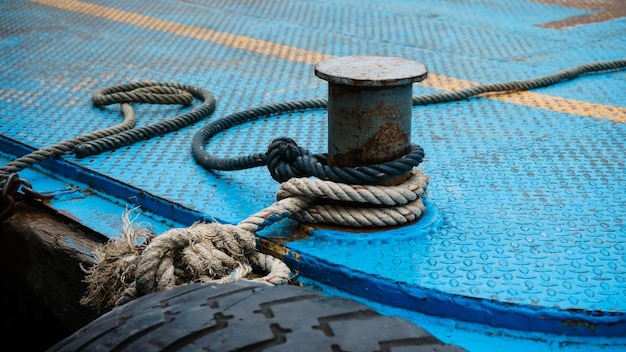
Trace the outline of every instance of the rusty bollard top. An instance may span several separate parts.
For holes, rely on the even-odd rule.
[[[333,84],[338,84],[354,86],[375,87],[386,87],[410,84],[424,80],[427,76],[427,69],[425,65],[415,61],[397,57],[371,56],[350,56],[346,57],[340,57],[322,61],[315,66],[315,75]]]
[[[315,75],[329,82],[328,115],[328,145],[329,165],[340,167],[353,167],[370,165],[394,160],[407,154],[411,147],[412,94],[412,83],[424,80],[427,76],[427,66],[415,61],[396,57],[372,56],[350,56],[334,58],[320,62],[315,67]],[[407,179],[404,175],[384,183],[397,184]]]

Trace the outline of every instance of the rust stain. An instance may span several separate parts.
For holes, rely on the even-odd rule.
[[[286,243],[296,241],[310,236],[310,229],[299,224],[294,228],[292,229],[290,233],[286,236],[267,238],[260,238],[258,243],[260,251],[263,253],[271,255],[284,261],[285,256],[290,255],[297,260],[301,260],[300,254],[292,251],[285,246]]]
[[[582,25],[593,23],[603,22],[618,18],[626,17],[626,1],[622,0],[572,0],[568,1],[558,0],[529,0],[548,5],[561,5],[585,11],[594,11],[593,13],[565,18],[566,19],[540,24],[539,26],[544,28],[559,29],[559,30]]]
[[[597,332],[597,327],[593,324],[589,322],[585,321],[572,319],[567,319],[569,320],[562,321],[562,325],[567,326],[565,327],[570,327],[574,328],[581,327],[587,328],[589,331],[593,332]]]
[[[350,166],[354,167],[358,166],[375,164],[397,159],[407,154],[410,150],[410,132],[404,131],[396,123],[387,123],[380,128],[371,138],[366,141],[360,149],[351,152],[349,165],[339,165],[342,166]]]
[[[260,252],[273,256],[281,260],[284,260],[284,257],[289,254],[290,250],[282,245],[278,243],[271,240],[265,239],[260,239],[258,243]]]

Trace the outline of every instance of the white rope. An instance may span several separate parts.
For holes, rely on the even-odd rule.
[[[100,309],[109,309],[151,292],[168,289],[184,284],[194,282],[224,283],[240,280],[252,280],[269,284],[283,284],[291,278],[291,271],[283,261],[270,255],[256,251],[256,233],[261,230],[285,218],[293,218],[300,222],[358,227],[376,227],[401,225],[418,219],[425,208],[421,198],[430,179],[417,167],[410,174],[410,179],[398,186],[353,185],[308,178],[293,178],[282,184],[276,196],[277,202],[250,216],[236,225],[213,223],[196,223],[189,227],[172,229],[158,236],[146,234],[146,230],[132,226],[128,214],[124,215],[123,237],[119,240],[109,242],[96,256],[99,262],[94,268],[88,269],[89,294],[81,301],[85,304],[95,305]],[[265,275],[260,277],[251,277],[260,271]],[[134,282],[128,279],[134,271]],[[140,239],[144,240],[143,244],[137,245]],[[113,289],[107,291],[109,283]],[[122,271],[120,265],[125,265]]]
[[[300,222],[319,224],[329,224],[353,227],[376,227],[401,225],[418,219],[425,208],[421,198],[430,179],[419,169],[415,167],[410,174],[410,178],[402,184],[397,186],[357,185],[345,184],[308,178],[295,178],[283,183],[277,194],[278,202],[289,199],[300,199],[310,205],[298,211],[292,211],[290,216]],[[330,204],[316,204],[316,200],[341,202]],[[367,207],[362,204],[377,205],[372,207]]]
[[[331,205],[315,206],[291,216],[300,222],[322,224],[333,224],[352,227],[378,227],[402,225],[415,220],[420,217],[425,207],[420,199],[407,206],[377,209],[371,208],[358,208]]]
[[[363,185],[357,185],[338,183],[309,178],[293,178],[282,184],[280,189],[277,193],[277,200],[297,196],[363,203],[382,205],[387,205],[406,204],[419,198],[424,193],[424,188],[428,182],[428,177],[418,169],[414,169],[411,173],[410,178],[401,185],[393,186]]]

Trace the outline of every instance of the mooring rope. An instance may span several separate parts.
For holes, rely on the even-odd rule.
[[[100,153],[177,130],[209,116],[215,109],[216,101],[213,94],[204,89],[182,84],[158,82],[138,82],[113,86],[100,89],[95,92],[92,97],[93,104],[98,107],[117,103],[121,103],[121,111],[124,118],[123,122],[115,126],[93,132],[66,140],[38,150],[16,159],[0,168],[0,172],[5,174],[17,172],[49,158],[56,157],[72,151],[80,158]],[[194,96],[203,101],[202,105],[188,113],[177,115],[172,119],[134,129],[136,122],[136,116],[130,103],[173,104],[191,105]]]
[[[309,200],[310,205],[298,212],[292,212],[291,217],[302,223],[317,224],[329,224],[356,228],[394,226],[408,223],[419,218],[425,208],[421,198],[430,179],[419,168],[415,168],[411,171],[409,179],[399,185],[382,186],[378,185],[370,185],[348,184],[309,178],[294,178],[282,184],[276,196],[277,200],[297,198]]]
[[[522,91],[539,88],[547,87],[558,83],[576,78],[586,74],[598,73],[626,68],[626,59],[619,59],[610,61],[583,64],[557,72],[553,74],[525,80],[483,84],[454,91],[442,92],[434,93],[413,97],[413,106],[450,102],[463,100],[474,97],[487,93],[502,93]]]
[[[134,127],[136,123],[135,115],[130,104],[122,104],[122,110],[124,118],[123,122],[115,126],[100,130],[94,131],[85,135],[80,136],[65,140],[44,148],[36,150],[31,153],[27,154],[12,161],[0,168],[0,173],[15,173],[42,161],[51,158],[59,156],[71,151],[77,145],[96,139],[118,134],[123,131],[128,130]]]
[[[312,99],[307,100],[284,102],[263,106],[229,115],[216,120],[207,122],[194,136],[192,143],[192,153],[197,163],[207,169],[224,171],[245,169],[262,166],[267,166],[273,178],[280,182],[291,177],[305,177],[310,176],[342,182],[355,183],[371,183],[406,173],[408,165],[417,166],[423,159],[424,155],[421,147],[414,145],[410,153],[403,158],[380,165],[367,165],[356,168],[332,168],[327,166],[327,154],[312,154],[305,149],[297,146],[296,142],[286,137],[276,138],[270,145],[267,152],[227,158],[219,158],[208,153],[205,148],[211,138],[221,132],[238,125],[276,114],[283,114],[314,109],[327,109],[327,99]],[[412,101],[413,106],[451,102],[464,100],[487,93],[496,93],[513,92],[545,87],[587,74],[604,72],[626,68],[626,58],[610,61],[582,64],[553,74],[525,80],[484,84],[459,90],[442,92],[413,96]],[[273,152],[273,143],[285,144],[289,147],[281,146],[279,150],[289,149],[289,155],[272,160],[275,155],[280,156],[280,152]],[[283,167],[277,171],[275,165]]]
[[[175,287],[184,283],[195,282],[222,283],[245,279],[276,285],[288,282],[291,277],[291,271],[281,259],[256,251],[256,233],[283,219],[290,218],[307,223],[330,224],[360,228],[402,225],[420,218],[425,207],[421,199],[429,179],[419,168],[414,168],[406,182],[396,186],[352,185],[309,178],[293,178],[281,184],[275,203],[243,220],[236,225],[215,223],[196,223],[186,228],[174,228],[156,236],[145,228],[132,226],[128,212],[124,217],[124,227],[120,239],[112,239],[94,254],[97,264],[85,270],[87,274],[88,291],[81,302],[105,311],[148,293]],[[320,203],[320,200],[342,202],[329,204]],[[263,274],[255,278],[250,278],[253,273]]]
[[[99,106],[120,103],[124,120],[121,124],[60,142],[51,146],[40,149],[16,159],[4,166],[0,167],[0,174],[7,174],[20,171],[41,161],[73,151],[77,157],[81,158],[111,150],[175,130],[198,121],[208,116],[214,111],[216,102],[214,96],[205,89],[176,83],[160,82],[137,82],[107,87],[97,90],[92,97],[94,105]],[[234,126],[272,115],[315,109],[327,109],[327,99],[312,99],[279,103],[260,107],[230,115],[205,124],[194,136],[192,143],[192,154],[199,165],[212,170],[237,170],[267,165],[267,153],[260,153],[229,158],[218,158],[206,153],[205,146],[213,136]],[[554,74],[526,80],[484,84],[458,90],[412,96],[412,104],[416,106],[464,100],[487,93],[500,93],[520,91],[544,87],[585,75],[622,69],[626,68],[626,59],[584,64],[560,71]],[[130,103],[137,102],[160,104],[177,104],[190,105],[193,96],[205,102],[200,107],[185,114],[181,114],[170,120],[154,124],[137,129],[132,129],[136,122],[135,114]],[[326,154],[314,154],[306,160],[310,163],[325,163],[327,158]],[[296,170],[316,170],[316,166],[300,166]]]
[[[271,142],[267,152],[232,158],[216,158],[206,153],[205,146],[209,139],[218,133],[239,124],[274,114],[327,108],[327,99],[317,99],[269,105],[234,114],[208,123],[197,132],[192,141],[192,154],[199,165],[212,170],[236,170],[267,165],[272,177],[281,183],[276,202],[235,225],[214,223],[197,223],[187,228],[169,230],[157,236],[145,228],[135,226],[125,212],[121,238],[110,241],[93,254],[98,263],[85,269],[88,291],[81,302],[105,310],[145,294],[191,282],[225,282],[243,279],[250,279],[272,284],[286,283],[292,273],[281,260],[256,251],[256,233],[282,219],[291,218],[301,222],[331,224],[354,227],[374,227],[404,224],[418,219],[424,209],[422,197],[429,180],[417,166],[424,160],[424,150],[413,144],[409,153],[399,159],[375,165],[365,165],[353,168],[340,168],[327,166],[327,154],[313,154],[288,137],[279,137]],[[190,86],[173,83],[131,83],[98,90],[92,98],[96,107],[120,102],[124,119],[123,124],[65,141],[27,155],[0,169],[0,173],[10,173],[51,157],[60,155],[73,149],[78,158],[113,149],[175,130],[210,115],[215,110],[215,99],[210,92]],[[517,91],[547,86],[585,74],[625,68],[625,59],[578,66],[552,75],[524,81],[480,85],[462,90],[413,97],[413,106],[461,100],[489,92]],[[134,129],[135,117],[130,102],[190,105],[194,97],[204,101],[201,106],[165,122]],[[409,173],[408,181],[396,186],[379,186],[371,184]],[[255,278],[249,278],[252,272],[263,273]]]

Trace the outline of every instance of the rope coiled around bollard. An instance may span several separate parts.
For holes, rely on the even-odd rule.
[[[327,164],[328,157],[326,153],[320,154],[314,154],[298,145],[294,140],[288,137],[279,137],[272,140],[266,153],[259,153],[231,158],[218,158],[206,153],[205,146],[208,140],[217,134],[234,126],[273,114],[299,111],[309,109],[327,108],[327,100],[323,99],[288,102],[270,105],[233,114],[208,123],[195,134],[192,143],[192,152],[197,163],[207,169],[213,170],[230,171],[262,166],[267,166],[272,178],[279,182],[284,182],[292,178],[313,176],[324,180],[356,184],[370,184],[375,183],[405,174],[422,162],[424,158],[424,149],[418,145],[412,145],[410,152],[398,159],[378,164],[355,167],[332,167]]]
[[[273,114],[327,108],[327,99],[316,99],[265,106],[234,114],[205,124],[193,138],[192,153],[199,165],[212,170],[236,170],[259,166],[267,166],[273,178],[281,183],[276,202],[235,225],[212,223],[199,223],[183,229],[173,229],[157,236],[132,228],[127,218],[122,238],[108,242],[100,253],[93,253],[99,263],[87,270],[88,293],[81,303],[108,309],[142,295],[188,282],[225,282],[247,278],[256,264],[266,275],[253,279],[271,284],[285,283],[292,272],[281,260],[255,251],[256,233],[280,220],[290,217],[302,222],[332,224],[355,227],[390,226],[406,223],[418,219],[424,209],[421,197],[429,180],[417,167],[424,159],[424,150],[415,144],[403,158],[376,165],[366,165],[353,168],[334,168],[327,166],[327,154],[312,154],[287,136],[274,139],[266,152],[226,159],[216,158],[206,153],[205,146],[211,137],[233,126]],[[97,107],[120,102],[124,120],[123,124],[72,139],[38,151],[17,160],[0,171],[9,173],[47,158],[60,155],[73,149],[77,157],[85,157],[169,132],[197,121],[211,114],[215,108],[215,98],[206,90],[175,83],[144,83],[140,82],[104,88],[94,93],[93,102]],[[531,80],[481,85],[458,91],[413,97],[413,106],[460,100],[490,92],[516,91],[542,87],[590,73],[626,67],[626,59],[611,62],[581,65],[552,75]],[[159,104],[191,104],[194,97],[203,100],[202,106],[167,121],[132,130],[136,120],[130,103],[137,102]],[[409,172],[411,178],[398,187],[367,185]],[[138,237],[143,237],[146,241],[137,243]]]
[[[227,158],[218,158],[208,153],[205,147],[213,136],[234,126],[272,115],[303,111],[311,109],[328,109],[328,99],[312,99],[308,100],[285,102],[260,107],[236,113],[205,124],[194,136],[192,143],[192,153],[197,163],[206,169],[226,171],[238,170],[267,165],[271,175],[277,182],[283,182],[293,177],[301,177],[314,176],[324,180],[351,183],[374,183],[403,174],[423,161],[424,151],[419,145],[413,145],[411,151],[402,158],[378,165],[367,165],[354,168],[337,168],[327,166],[327,154],[313,154],[301,147],[288,137],[279,137],[270,142],[267,152]],[[554,74],[526,80],[484,84],[460,90],[413,96],[412,101],[413,106],[433,104],[464,100],[487,93],[513,92],[545,87],[587,74],[626,68],[626,59],[609,61],[584,64],[560,71]]]

